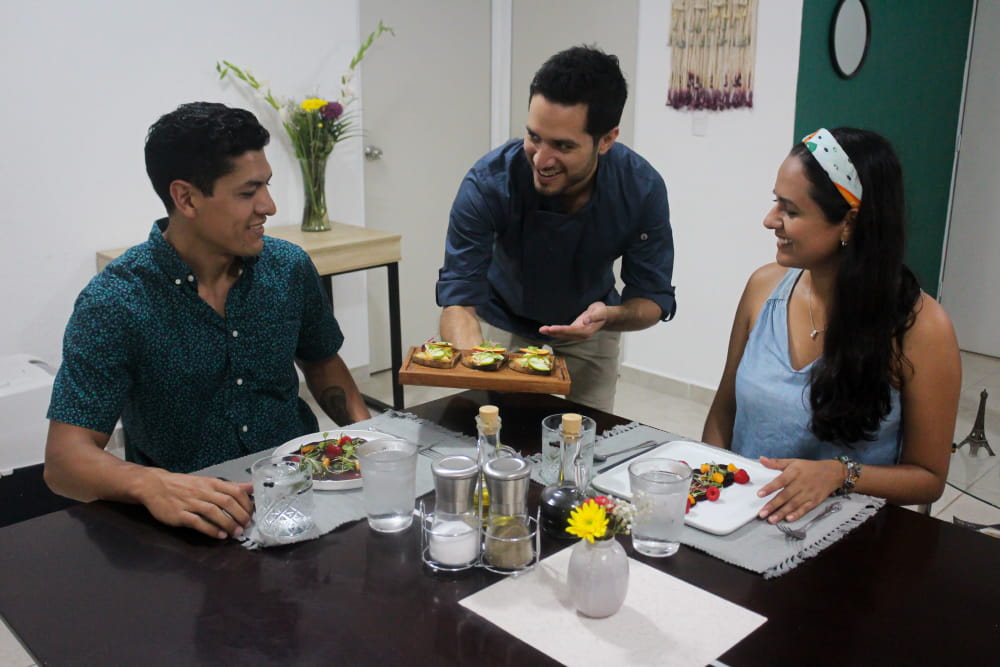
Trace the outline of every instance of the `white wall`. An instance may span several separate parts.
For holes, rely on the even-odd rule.
[[[279,211],[271,224],[298,224],[302,203],[301,180],[286,137],[271,108],[249,97],[243,87],[218,80],[213,64],[223,58],[252,69],[259,78],[270,80],[276,95],[300,98],[307,93],[336,94],[339,78],[358,46],[358,0],[288,0],[280,4],[263,0],[174,0],[165,4],[114,0],[11,1],[0,4],[0,74],[4,103],[0,108],[0,126],[5,129],[0,165],[0,186],[4,215],[0,245],[0,356],[25,351],[58,363],[63,331],[75,297],[95,271],[95,251],[143,242],[154,220],[165,214],[144,173],[143,144],[148,125],[181,103],[197,100],[217,101],[253,110],[273,135],[267,153],[274,172],[272,191]],[[364,225],[362,142],[353,140],[337,147],[328,167],[328,201],[331,219]],[[348,340],[342,354],[352,368],[369,362],[363,273],[335,278],[337,313]]]
[[[753,109],[707,113],[706,136],[692,136],[693,112],[674,110],[665,106],[670,69],[670,4],[653,0],[640,0],[636,101],[636,149],[660,171],[667,184],[676,252],[674,282],[677,288],[678,312],[675,320],[626,336],[624,365],[702,387],[716,388],[722,371],[733,316],[748,275],[758,266],[775,260],[774,235],[762,228],[762,218],[771,204],[775,172],[790,148],[792,140],[802,6],[800,0],[760,1]]]

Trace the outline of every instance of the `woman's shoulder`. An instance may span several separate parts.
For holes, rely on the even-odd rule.
[[[932,345],[948,344],[957,348],[957,339],[951,319],[941,304],[935,299],[926,293],[921,291],[913,309],[913,323],[906,335],[907,346],[914,345]]]
[[[771,263],[760,267],[753,272],[749,278],[745,290],[745,297],[749,297],[751,301],[762,303],[768,299],[771,294],[788,273],[789,269],[776,263]]]
[[[909,383],[914,374],[924,369],[930,372],[930,376],[960,372],[961,362],[956,334],[951,319],[943,307],[933,297],[921,291],[913,309],[913,321],[903,338],[903,355],[908,363],[904,365],[904,381]]]
[[[789,269],[776,263],[772,263],[760,267],[752,273],[747,282],[738,309],[738,314],[744,318],[748,329],[752,327],[765,303],[785,276]]]

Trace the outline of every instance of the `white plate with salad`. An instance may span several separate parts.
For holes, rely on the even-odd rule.
[[[378,439],[393,437],[381,432],[366,430],[334,429],[301,436],[285,443],[274,450],[274,456],[299,455],[304,463],[312,468],[313,476],[313,489],[321,491],[335,491],[359,488],[363,485],[355,449],[365,442]]]
[[[595,477],[591,483],[596,489],[627,499],[631,499],[630,481],[628,474],[628,464],[636,460],[652,458],[667,458],[684,461],[697,472],[703,464],[733,464],[747,473],[738,483],[729,483],[715,494],[715,500],[697,500],[684,517],[686,524],[703,531],[717,535],[728,535],[757,517],[758,512],[774,494],[761,498],[756,495],[759,489],[778,476],[779,471],[767,469],[757,461],[740,456],[730,451],[691,441],[671,441]],[[693,479],[692,492],[696,485]]]

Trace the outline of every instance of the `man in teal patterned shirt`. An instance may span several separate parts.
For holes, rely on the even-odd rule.
[[[318,403],[341,426],[371,416],[338,351],[344,341],[312,262],[300,247],[264,236],[264,223],[277,209],[267,189],[272,173],[263,151],[270,136],[251,113],[219,104],[191,103],[163,116],[150,129],[145,148],[148,175],[169,216],[154,223],[148,241],[127,251],[91,281],[78,298],[65,334],[63,358],[50,403],[44,479],[55,492],[81,500],[102,499],[143,504],[158,520],[221,538],[241,535],[252,514],[251,485],[186,474],[209,465],[271,447],[318,429],[316,417],[298,395],[297,363]],[[104,451],[119,416],[124,426],[126,461]]]

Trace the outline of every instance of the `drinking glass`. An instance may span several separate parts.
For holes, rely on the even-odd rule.
[[[251,473],[254,495],[254,520],[258,531],[265,541],[280,544],[290,543],[312,536],[316,531],[313,515],[313,485],[311,468],[301,465],[297,456],[274,457],[269,455],[254,462],[251,467]]]
[[[417,456],[417,445],[401,439],[377,439],[363,444],[356,450],[361,469],[363,501],[370,527],[377,532],[392,533],[404,531],[412,524],[415,499],[415,480]]]
[[[631,531],[633,548],[639,553],[653,557],[670,557],[678,551],[681,532],[683,528],[687,497],[692,479],[692,470],[686,463],[670,459],[655,458],[633,461],[628,467],[631,495],[636,512]]]
[[[547,485],[558,481],[561,457],[561,447],[562,439],[559,431],[562,420],[562,414],[554,414],[543,419],[541,427],[541,446],[542,465],[540,473],[542,479]],[[587,475],[583,488],[587,489],[593,477],[593,460],[595,445],[596,424],[593,419],[583,415],[581,425],[581,452],[586,467]]]

